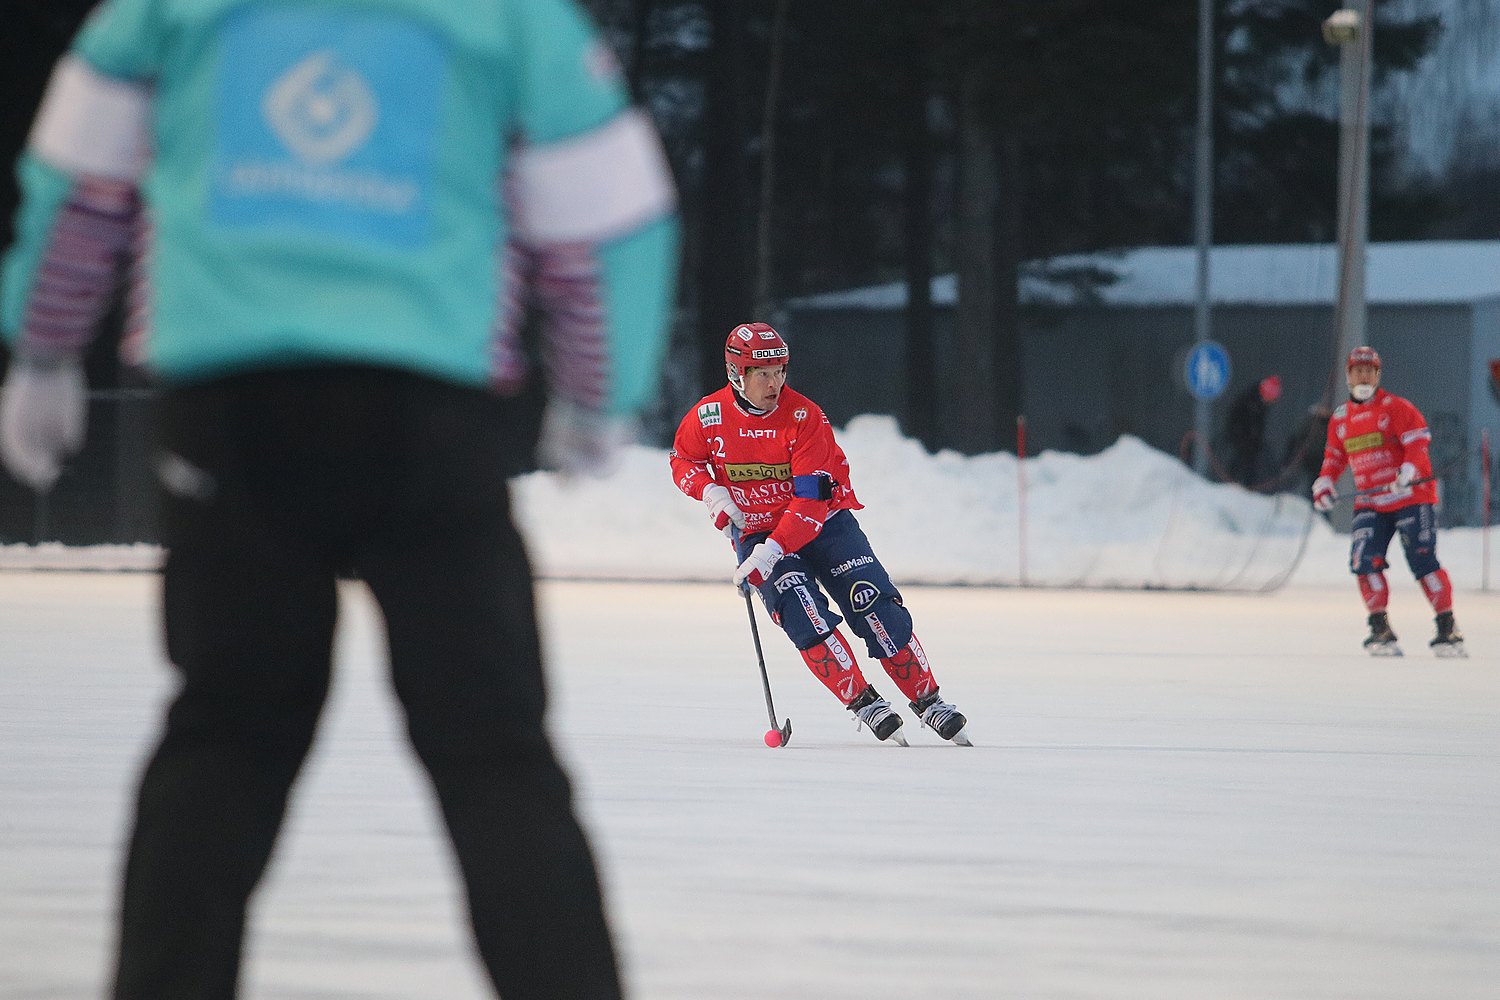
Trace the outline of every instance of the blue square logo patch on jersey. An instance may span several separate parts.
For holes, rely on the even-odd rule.
[[[289,228],[409,247],[421,245],[429,238],[435,181],[439,105],[446,78],[447,51],[440,37],[403,18],[369,13],[248,8],[231,20],[223,34],[210,205],[213,220],[226,227]]]

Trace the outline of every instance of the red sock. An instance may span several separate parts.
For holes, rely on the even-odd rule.
[[[1436,614],[1452,611],[1453,597],[1450,580],[1446,570],[1440,568],[1420,579],[1425,593]]]
[[[887,673],[910,702],[917,702],[935,690],[937,686],[932,674],[924,651],[914,633],[908,644],[894,656],[881,659],[881,663]]]
[[[1370,613],[1384,611],[1388,602],[1389,594],[1384,573],[1379,571],[1372,573],[1358,576],[1358,584],[1365,606]]]
[[[802,657],[814,675],[846,706],[868,686],[842,634],[836,629],[818,644],[801,652]]]

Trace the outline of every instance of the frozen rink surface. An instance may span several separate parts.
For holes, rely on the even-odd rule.
[[[910,588],[906,596],[946,696],[970,715],[974,750],[946,746],[908,717],[909,749],[875,744],[807,673],[782,635],[760,618],[777,709],[795,723],[790,747],[766,749],[764,706],[743,603],[728,585],[549,583],[541,588],[554,688],[552,721],[599,855],[631,995],[638,1000],[837,1000],[969,998],[1144,1000],[1486,1000],[1500,996],[1500,605],[1492,595],[1461,591],[1456,609],[1472,658],[1438,661],[1426,650],[1432,616],[1410,580],[1393,572],[1392,619],[1409,655],[1374,661],[1359,649],[1364,617],[1353,585],[1258,595]],[[151,574],[0,573],[0,999],[71,1000],[102,995],[126,805],[170,678],[158,659]],[[286,999],[464,1000],[488,995],[469,951],[448,858],[423,782],[406,755],[384,679],[379,632],[361,589],[346,588],[338,681],[323,731],[256,910],[243,996]],[[896,692],[876,666],[866,672],[888,696]]]

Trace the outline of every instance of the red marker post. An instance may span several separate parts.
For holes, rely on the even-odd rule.
[[[1481,434],[1481,452],[1483,479],[1482,566],[1482,590],[1487,593],[1490,589],[1490,525],[1492,486],[1492,474],[1490,437],[1488,429],[1482,429]]]
[[[1024,471],[1024,460],[1026,456],[1026,418],[1019,414],[1016,419],[1018,498],[1018,530],[1019,582],[1023,587],[1028,585],[1027,559],[1027,524],[1026,483]]]

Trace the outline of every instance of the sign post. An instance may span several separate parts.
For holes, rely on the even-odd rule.
[[[1224,393],[1229,384],[1232,368],[1228,351],[1215,340],[1200,341],[1185,355],[1183,375],[1184,384],[1195,400],[1195,418],[1196,444],[1194,468],[1200,475],[1206,475],[1208,469],[1209,405]]]

